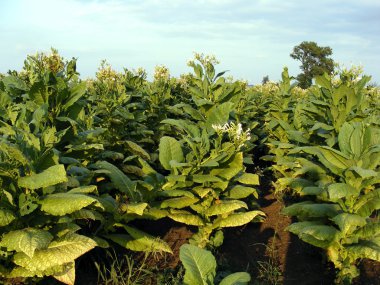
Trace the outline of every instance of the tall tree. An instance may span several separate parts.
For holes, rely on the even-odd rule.
[[[318,46],[316,42],[303,41],[302,43],[294,47],[293,52],[289,55],[295,59],[301,61],[301,65],[300,67],[302,71],[297,77],[298,82],[300,87],[304,88],[308,88],[312,84],[312,80],[315,76],[324,74],[324,72],[329,73],[333,72],[334,68],[334,61],[330,57],[332,54],[332,49],[329,47],[322,47]]]

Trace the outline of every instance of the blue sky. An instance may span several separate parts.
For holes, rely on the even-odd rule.
[[[238,79],[245,79],[252,83],[259,83],[266,74],[272,80],[279,80],[283,66],[288,66],[291,74],[295,75],[299,73],[299,63],[289,57],[294,46],[304,41],[314,41],[323,46],[330,46],[333,50],[333,59],[349,67],[351,64],[364,66],[365,73],[371,75],[374,82],[380,83],[380,0],[320,0],[316,1],[300,0],[127,0],[94,1],[90,0],[2,0],[0,4],[0,72],[5,72],[9,69],[20,69],[27,54],[32,54],[38,51],[49,51],[51,46],[55,48],[66,58],[77,57],[79,72],[85,77],[94,76],[102,59],[106,59],[115,69],[144,67],[151,75],[155,65],[165,64],[174,76],[191,71],[186,64],[187,60],[191,59],[194,51],[215,55],[221,62],[217,70],[230,70],[229,74]]]

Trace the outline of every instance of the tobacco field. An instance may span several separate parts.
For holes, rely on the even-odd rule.
[[[197,54],[189,63],[192,73],[173,78],[164,66],[157,67],[153,79],[148,81],[146,72],[142,69],[117,72],[104,61],[93,79],[82,79],[76,68],[76,59],[65,60],[54,49],[51,54],[39,54],[27,57],[21,70],[0,74],[0,284],[269,284],[380,284],[380,89],[370,84],[371,78],[346,70],[316,77],[312,86],[302,90],[284,68],[281,81],[252,86],[243,81],[231,78],[228,73],[217,71],[216,58]],[[328,274],[329,281],[304,282],[286,279],[273,239],[286,234],[317,257],[316,265],[322,272],[310,267],[321,276]],[[272,219],[264,209],[265,196],[278,205],[275,216],[289,222],[282,228],[271,229],[272,243],[263,244],[267,251],[261,256],[250,249],[263,232],[258,229]],[[373,275],[371,281],[363,281],[365,269],[364,263],[371,266]],[[176,239],[168,239],[168,231],[178,234]],[[300,266],[307,265],[307,257],[298,261]],[[242,261],[248,252],[250,265]],[[289,270],[297,272],[297,264]],[[237,249],[228,251],[228,245]]]

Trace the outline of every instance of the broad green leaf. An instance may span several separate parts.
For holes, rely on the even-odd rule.
[[[259,176],[256,174],[249,173],[245,173],[238,177],[237,181],[243,184],[250,185],[260,185],[259,180]]]
[[[95,151],[104,150],[104,148],[103,144],[95,143],[91,144],[87,144],[73,145],[69,145],[65,148],[69,148],[68,149],[67,153],[70,153],[74,151],[80,151],[80,152],[92,150]]]
[[[174,126],[175,126],[181,130],[186,132],[188,134],[193,137],[199,137],[201,136],[199,127],[189,121],[177,119],[166,119],[160,122],[163,123],[168,124]]]
[[[374,190],[367,193],[362,193],[357,200],[353,207],[354,212],[364,217],[369,217],[372,213],[374,211],[378,209],[380,209],[380,188],[378,188]]]
[[[306,242],[318,247],[327,248],[335,239],[339,235],[339,231],[333,227],[321,224],[318,222],[305,221],[307,222],[299,222],[291,224],[287,229],[289,231],[297,235]]]
[[[340,129],[338,137],[338,142],[340,150],[344,153],[348,155],[353,155],[353,154],[350,143],[354,131],[354,127],[353,124],[352,124],[345,122]]]
[[[354,88],[348,88],[348,90],[346,94],[346,110],[345,110],[347,114],[348,114],[353,111],[353,108],[359,104],[360,100],[360,93],[354,93],[356,92],[352,89]]]
[[[357,189],[352,186],[345,183],[336,183],[329,185],[327,191],[329,195],[330,200],[334,202],[338,201],[339,199],[353,197],[351,196],[356,196],[360,194],[360,189]]]
[[[23,165],[25,165],[24,166],[29,164],[29,162],[27,158],[23,153],[16,145],[12,145],[8,143],[0,142],[0,148],[2,152],[3,152],[10,158],[17,161]]]
[[[110,234],[105,236],[105,237],[122,246],[126,248],[134,251],[151,252],[167,252],[171,253],[172,252],[169,246],[163,241],[158,238],[153,237],[145,233],[140,233],[139,237],[135,238],[130,235],[122,234]]]
[[[343,171],[352,166],[353,162],[344,154],[334,149],[324,146],[326,147],[321,147],[319,148],[321,155],[320,153],[319,157],[321,161],[326,167],[331,168],[331,169],[335,174],[339,174]]]
[[[342,213],[332,218],[332,219],[336,225],[338,225],[340,229],[344,234],[348,233],[352,233],[357,227],[361,227],[365,225],[366,225],[366,220],[365,218],[355,214],[346,213]]]
[[[128,203],[126,206],[126,210],[128,214],[132,214],[143,215],[144,211],[148,206],[148,204],[146,203]]]
[[[322,225],[322,223],[318,221],[305,221],[301,222],[297,222],[293,223],[285,229],[297,235],[299,235],[303,230],[304,229],[311,226]]]
[[[337,106],[342,98],[347,97],[347,94],[353,92],[353,89],[348,87],[349,86],[341,84],[338,88],[335,89],[332,95],[333,103]],[[349,109],[348,112],[350,111]]]
[[[155,173],[157,173],[155,169],[154,169],[144,160],[140,157],[138,157],[138,160],[141,166],[141,168],[145,175],[157,174]]]
[[[169,211],[168,217],[175,221],[186,224],[186,225],[203,226],[204,224],[203,220],[200,217],[189,212],[184,210],[175,210],[173,209]]]
[[[180,259],[184,267],[185,267],[184,284],[189,285],[209,285],[214,283],[215,272],[216,268],[216,262],[214,256],[208,251],[200,248],[196,246],[188,244],[184,244],[180,249]]]
[[[245,272],[238,272],[231,274],[224,278],[219,285],[243,285],[247,284],[251,281],[251,277],[249,273]]]
[[[135,228],[129,226],[123,225],[123,227],[128,233],[130,235],[135,239],[134,242],[140,244],[145,243],[146,249],[147,247],[149,251],[161,252],[165,252],[172,253],[172,251],[168,244],[164,241],[158,238],[159,237],[154,237],[146,233]]]
[[[145,151],[142,147],[135,143],[131,141],[125,141],[126,144],[129,151],[130,151],[134,154],[139,156],[140,157],[145,160],[150,160],[150,156],[148,152]]]
[[[18,266],[13,269],[7,277],[11,278],[24,277],[24,278],[31,277],[40,277],[51,276],[55,274],[62,274],[71,268],[75,267],[75,266],[74,262],[69,262],[69,263],[61,265],[57,265],[49,267],[43,270],[29,270],[25,268],[21,267]]]
[[[107,176],[109,176],[115,188],[124,193],[127,194],[132,201],[137,201],[136,183],[135,182],[130,180],[124,173],[115,166],[112,164],[106,161],[99,161],[94,164],[94,166],[98,169],[102,169],[107,171]]]
[[[191,176],[191,180],[198,183],[213,182],[221,182],[224,181],[220,178],[213,175],[214,174],[209,175],[205,174],[206,175],[197,174],[199,175],[193,175]]]
[[[301,190],[300,194],[303,195],[316,195],[316,196],[321,194],[323,192],[323,188],[319,187],[311,186],[307,187],[305,187]]]
[[[92,237],[92,238],[97,244],[97,246],[105,249],[110,247],[109,243],[105,239],[98,237],[94,236],[96,237]]]
[[[185,175],[170,175],[166,176],[167,181],[172,182],[186,182],[186,180],[187,176]]]
[[[209,129],[212,129],[212,125],[224,125],[229,119],[230,112],[233,110],[234,103],[230,102],[226,102],[219,105],[215,105],[212,107],[210,109],[207,113],[206,127]]]
[[[5,226],[9,224],[14,220],[16,219],[16,215],[11,211],[7,209],[4,209],[0,208],[0,227],[1,227]]]
[[[97,220],[103,222],[104,220],[103,216],[98,212],[96,211],[85,209],[81,209],[77,211],[76,211],[70,215],[70,217],[76,220],[78,219],[87,220],[93,220],[93,221]]]
[[[97,191],[97,186],[95,185],[89,185],[87,186],[82,186],[74,188],[68,191],[68,193],[80,193],[84,194],[93,193]]]
[[[56,193],[45,196],[39,203],[41,204],[41,210],[55,216],[61,216],[72,213],[90,205],[98,201],[98,200],[92,197],[83,194],[75,193]]]
[[[114,161],[121,160],[122,160],[124,159],[124,155],[122,153],[113,151],[103,151],[100,156],[102,160],[106,160],[110,159]]]
[[[346,247],[346,248],[349,253],[357,258],[365,258],[374,260],[380,262],[380,241],[378,237],[376,241],[375,238],[372,242],[372,240],[361,241],[356,245],[354,245]]]
[[[248,187],[240,185],[237,185],[235,186],[229,190],[227,195],[229,198],[236,199],[243,199],[249,196],[250,195],[254,195],[255,198],[258,198],[258,194],[256,189],[251,187]]]
[[[198,198],[184,197],[177,197],[179,198],[174,198],[168,199],[162,202],[161,201],[160,207],[162,208],[166,208],[170,207],[171,208],[175,208],[180,209],[191,205],[194,204],[200,200]]]
[[[34,112],[33,115],[33,120],[29,123],[32,124],[36,127],[36,129],[40,129],[41,127],[41,122],[43,122],[47,116],[48,115],[48,111],[49,105],[45,103],[45,104],[40,105]],[[46,128],[43,133],[47,132],[46,131],[50,132],[51,128]],[[46,139],[43,139],[43,141],[46,141]],[[44,137],[44,134],[43,135]]]
[[[316,76],[315,78],[315,82],[316,84],[329,90],[333,89],[332,88],[331,84],[331,80],[327,74],[325,73],[322,75]]]
[[[30,100],[40,106],[46,103],[48,103],[49,95],[47,88],[47,86],[43,83],[45,82],[37,81],[31,87],[29,92],[29,96]]]
[[[225,218],[222,217],[217,219],[216,220],[213,226],[213,228],[234,227],[241,226],[246,224],[250,222],[255,218],[259,216],[264,217],[265,213],[261,211],[248,211],[250,212],[236,213],[232,214]]]
[[[54,274],[53,277],[57,280],[65,284],[70,285],[74,285],[75,281],[75,276],[76,278],[75,271],[75,265],[73,261],[71,268],[70,266],[66,271]]]
[[[83,81],[70,88],[70,96],[67,101],[63,104],[63,110],[67,110],[84,95],[86,91],[87,87],[87,82],[85,81]]]
[[[186,104],[181,108],[194,119],[198,121],[203,121],[204,119],[204,118],[199,110],[192,108],[191,105]]]
[[[219,215],[232,212],[235,210],[243,208],[248,209],[248,207],[245,202],[237,200],[228,200],[224,201],[221,201],[217,203],[216,203],[207,209],[204,213],[206,216],[210,216]]]
[[[28,88],[25,82],[17,76],[10,75],[3,78],[2,77],[2,81],[7,88],[12,88],[24,91],[27,91]]]
[[[364,226],[355,231],[355,235],[362,239],[368,239],[374,236],[377,236],[380,232],[380,221],[378,222],[369,222]]]
[[[212,175],[216,175],[220,177],[227,179],[225,180],[230,180],[241,171],[244,169],[243,162],[243,154],[244,153],[240,152],[234,155],[232,159],[230,159],[227,165],[223,165],[221,168],[217,168],[213,169],[210,173]]]
[[[18,183],[19,187],[22,187],[34,190],[40,188],[51,186],[68,181],[65,170],[64,165],[59,164],[59,165],[52,166],[40,173],[36,174],[32,174],[32,175],[19,178]]]
[[[371,216],[374,211],[380,209],[380,198],[374,198],[367,201],[359,207],[357,208],[355,212],[360,215],[364,217],[367,217]]]
[[[164,209],[166,210],[155,208],[147,208],[144,213],[144,218],[147,218],[152,220],[156,220],[161,219],[168,216],[169,214],[168,210]]]
[[[318,156],[320,162],[324,164],[329,170],[335,174],[340,175],[349,167],[353,166],[354,161],[345,154],[339,151],[329,147],[325,146],[319,147],[299,147],[289,151],[289,154],[297,153],[302,151]]]
[[[373,177],[375,177],[379,176],[379,173],[373,170],[367,169],[362,168],[357,166],[352,166],[354,167],[350,167],[347,171],[353,171],[359,175],[361,176],[361,178],[365,179]]]
[[[309,128],[309,132],[311,132],[321,129],[324,131],[330,131],[334,130],[334,127],[321,122],[316,122],[310,130]]]
[[[193,193],[186,190],[167,190],[159,193],[160,196],[167,197],[179,197],[183,196],[191,198],[194,198],[194,194]]]
[[[321,203],[314,203],[307,201],[303,202],[302,202],[294,204],[285,208],[284,208],[282,212],[286,215],[293,216],[313,218],[324,217],[333,217],[337,215],[339,210],[340,209],[338,205],[333,204]]]
[[[199,197],[203,198],[209,193],[213,191],[213,188],[198,186],[199,187],[195,187],[192,189]]]
[[[170,161],[174,160],[178,162],[183,162],[184,158],[182,148],[180,143],[174,138],[166,136],[165,136],[160,139],[159,150],[159,160],[161,164],[166,170],[171,170]]]
[[[44,130],[42,136],[42,140],[44,144],[45,147],[49,148],[54,146],[54,144],[58,142],[58,139],[55,134],[57,132],[55,127],[49,127]]]
[[[67,222],[59,223],[54,226],[50,231],[54,236],[58,237],[62,237],[68,234],[70,234],[78,232],[80,229],[81,231],[81,227],[74,223],[74,221],[69,221]],[[71,219],[68,217],[64,217],[69,219]]]
[[[25,228],[27,229],[13,231],[6,233],[3,237],[0,243],[1,247],[6,247],[8,251],[22,252],[31,258],[32,258],[36,249],[43,249],[47,248],[50,243],[53,239],[53,236],[47,231],[38,229],[30,228]]]
[[[96,242],[89,238],[81,235],[75,234],[69,234],[55,241],[51,242],[47,249],[36,250],[32,258],[24,253],[16,253],[14,256],[14,263],[27,269],[31,271],[40,271],[45,270],[53,266],[62,265],[73,261],[80,256],[92,249],[96,246]]]

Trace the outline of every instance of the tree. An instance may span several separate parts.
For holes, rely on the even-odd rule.
[[[300,87],[304,88],[308,88],[312,84],[312,80],[316,75],[321,75],[325,72],[329,74],[334,71],[334,61],[328,56],[332,56],[332,49],[329,47],[320,47],[314,42],[303,41],[302,43],[294,47],[293,52],[289,55],[295,59],[301,61],[301,65],[300,67],[302,71],[297,77],[298,82]]]

